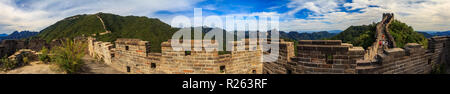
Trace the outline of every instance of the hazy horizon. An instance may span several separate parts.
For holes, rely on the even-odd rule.
[[[164,0],[160,1],[154,0],[103,0],[99,1],[85,0],[1,0],[0,7],[0,34],[26,30],[33,31],[40,31],[58,21],[71,16],[81,14],[92,14],[101,12],[117,14],[123,16],[131,15],[138,16],[145,16],[151,18],[157,18],[166,23],[170,23],[171,19],[175,16],[181,15],[189,17],[193,17],[193,12],[194,8],[203,8],[203,17],[207,16],[216,15],[220,17],[231,16],[280,16],[280,31],[319,31],[344,30],[350,26],[365,25],[380,21],[383,13],[389,12],[395,14],[395,18],[413,27],[415,31],[428,31],[426,32],[446,31],[450,31],[450,12],[445,10],[450,7],[450,0],[427,0],[423,1],[419,0],[376,0],[372,1],[366,0],[282,0],[278,1],[266,0]]]

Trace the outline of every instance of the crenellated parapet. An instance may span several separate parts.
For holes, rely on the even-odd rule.
[[[296,68],[297,73],[306,74],[356,74],[356,67],[358,59],[363,59],[364,55],[364,49],[361,47],[353,47],[353,45],[344,43],[340,40],[300,40],[297,49],[298,54],[294,59],[293,57],[293,61],[297,66],[297,70]]]
[[[450,42],[450,36],[436,36],[438,37],[433,37],[428,39],[429,44],[428,45],[428,50],[431,54],[432,52],[432,61],[435,62],[437,63],[435,64],[445,64],[450,65],[450,64],[448,64],[450,61]]]
[[[211,42],[214,44],[202,44],[203,49],[199,51],[195,50],[189,51],[183,51],[174,50],[170,42],[170,40],[162,43],[161,53],[149,53],[150,47],[148,42],[137,39],[118,39],[112,44],[108,42],[100,42],[95,40],[95,38],[88,38],[90,55],[95,57],[101,60],[115,68],[121,71],[134,74],[262,74],[263,70],[263,64],[261,59],[262,52],[258,46],[248,44],[245,40],[241,41],[229,42],[236,44],[242,44],[248,49],[253,49],[254,46],[256,50],[246,50],[242,51],[238,50],[231,51],[230,54],[225,54],[219,55],[217,50],[207,51],[205,49],[215,48],[219,46],[213,42],[215,41],[193,40],[190,43],[200,43]]]
[[[296,63],[292,63],[292,59],[291,58],[295,57],[295,51],[294,42],[289,42],[282,40],[278,41],[280,42],[276,42],[276,44],[279,44],[279,55],[280,56],[271,58],[272,59],[276,59],[276,61],[272,62],[264,62],[263,65],[264,66],[263,73],[266,74],[297,74],[296,69]]]
[[[170,40],[165,42],[161,43],[162,49],[161,53],[149,53],[150,46],[148,42],[137,39],[119,39],[113,43],[97,41],[93,38],[88,38],[89,48],[89,54],[121,71],[133,74],[425,74],[431,72],[433,65],[447,63],[449,60],[448,56],[450,44],[450,37],[434,37],[429,39],[428,50],[421,45],[416,43],[409,43],[402,48],[398,48],[380,49],[373,59],[365,59],[365,56],[368,51],[360,47],[354,47],[352,44],[344,43],[340,40],[300,40],[295,50],[293,42],[287,42],[283,40],[269,40],[271,44],[279,44],[279,50],[262,51],[263,46],[250,43],[249,38],[239,41],[227,42],[232,44],[235,49],[226,54],[219,54],[218,50],[208,51],[204,50],[219,47],[214,41],[194,40],[190,41],[192,48],[195,43],[202,43],[202,50],[194,50],[190,51],[178,50],[174,50]],[[272,51],[278,51],[280,56],[276,57],[265,58],[262,56]],[[262,59],[277,59],[273,62],[262,62]],[[237,50],[238,47],[242,47],[246,50]],[[297,55],[293,54],[297,49]],[[205,43],[214,43],[212,44],[203,44]]]

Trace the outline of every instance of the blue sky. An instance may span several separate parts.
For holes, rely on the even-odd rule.
[[[113,13],[125,16],[127,15],[146,16],[152,18],[158,18],[167,23],[170,23],[173,17],[181,15],[185,16],[192,17],[194,8],[203,8],[203,16],[210,16],[214,15],[223,17],[232,15],[247,16],[273,16],[275,15],[280,17],[280,29],[284,31],[311,31],[334,30],[343,30],[352,25],[358,25],[369,24],[380,21],[382,13],[391,12],[396,14],[395,18],[412,26],[415,30],[422,31],[445,31],[450,30],[450,12],[445,10],[450,8],[450,0],[0,0],[0,33],[10,33],[16,30],[28,30],[39,31],[48,26],[66,17],[81,14],[91,14],[101,12]]]

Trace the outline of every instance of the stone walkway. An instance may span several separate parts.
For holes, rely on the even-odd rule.
[[[377,24],[376,29],[376,41],[369,47],[370,49],[365,54],[364,60],[369,61],[373,61],[378,54],[383,52],[384,49],[388,49],[390,47],[387,45],[380,46],[379,42],[387,41],[389,42],[388,34],[385,33],[387,32],[386,30],[387,24],[388,26],[393,19],[393,18],[389,16],[390,17],[385,18],[384,16],[381,22]]]
[[[0,74],[64,74],[63,72],[59,72],[54,70],[55,69],[51,67],[56,67],[48,64],[41,64],[38,62],[33,62],[28,65],[12,70],[6,72],[0,71]],[[84,71],[80,73],[82,74],[127,74],[122,72],[121,72],[103,63],[100,63],[95,60],[88,55],[86,55],[82,58],[85,62],[85,64],[82,69]]]
[[[93,58],[88,55],[86,55],[83,57],[84,63],[85,61],[85,66],[82,68],[84,72],[80,73],[83,74],[127,74],[122,72],[121,72],[115,69],[110,66],[100,62],[97,62],[96,59]]]
[[[447,70],[446,74],[450,74],[450,66],[447,66],[446,72]]]

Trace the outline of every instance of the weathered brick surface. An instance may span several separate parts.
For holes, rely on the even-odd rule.
[[[447,65],[450,65],[450,64],[448,64],[450,61],[450,42],[450,36],[444,36],[440,37],[435,37],[428,39],[429,42],[428,51],[431,55],[431,61],[436,64],[432,65],[442,64],[447,63]]]
[[[114,43],[116,47],[113,47],[111,43],[105,42],[98,42],[93,38],[89,38],[89,51],[91,56],[94,56],[102,60],[121,71],[138,74],[209,74],[252,74],[250,73],[262,74],[263,70],[263,65],[261,61],[261,56],[262,52],[258,46],[247,45],[247,47],[256,47],[256,50],[237,51],[233,51],[229,54],[219,55],[217,51],[207,51],[203,49],[202,51],[190,51],[190,55],[185,52],[187,51],[175,51],[170,44],[170,41],[162,43],[162,53],[149,53],[150,48],[147,41],[143,41],[136,39],[119,39]],[[213,44],[211,45],[202,45],[207,49],[217,47],[218,45]],[[205,42],[210,42],[208,41],[200,41],[200,43]],[[193,40],[192,43],[196,43]],[[242,43],[242,41],[236,41]]]
[[[300,41],[297,47],[298,56],[294,59],[292,63],[296,63],[297,66],[296,73],[309,74],[356,74],[356,59],[362,59],[364,55],[364,50],[360,47],[354,47],[350,44],[344,44],[340,42],[342,41],[336,40],[313,40],[315,41],[307,40],[303,40],[305,41]]]
[[[44,47],[49,47],[50,45],[45,42],[47,41],[38,39],[24,40],[20,40],[16,39],[18,40],[1,40],[0,43],[0,57],[9,56],[13,54],[17,51],[21,49],[29,49],[35,51],[39,51]]]
[[[295,57],[294,44],[293,42],[285,42],[284,40],[280,40],[280,42],[272,42],[278,44],[279,44],[279,57],[275,58],[276,60],[277,58],[276,62],[264,62],[264,69],[263,73],[268,74],[287,74],[296,73],[295,71],[296,69],[295,64],[294,66],[292,62],[291,64],[291,58]]]
[[[245,49],[256,49],[254,50],[239,51],[234,50],[229,54],[219,55],[217,51],[208,52],[204,50],[200,51],[191,51],[189,55],[184,51],[176,51],[171,48],[170,41],[162,43],[162,53],[149,53],[149,47],[148,42],[135,39],[119,39],[114,44],[107,42],[99,42],[92,38],[88,38],[90,55],[102,60],[106,63],[122,71],[132,73],[141,74],[236,74],[295,74],[420,74],[429,73],[433,65],[438,64],[447,63],[449,59],[448,55],[449,51],[450,37],[435,37],[430,39],[428,49],[424,49],[421,45],[414,43],[409,43],[403,48],[398,48],[386,49],[376,56],[375,60],[365,60],[364,56],[367,52],[361,47],[354,47],[350,44],[342,43],[338,40],[305,40],[299,41],[299,45],[294,49],[293,43],[280,40],[278,42],[272,41],[271,43],[279,44],[280,49],[275,51],[279,51],[279,57],[272,57],[267,59],[276,59],[276,62],[261,62],[262,56],[268,53],[261,51],[261,47],[256,44],[249,45],[248,40],[232,42],[230,43],[243,46],[244,44]],[[207,45],[206,48],[210,48],[217,47],[217,45]],[[298,51],[298,55],[294,56],[294,50]]]

